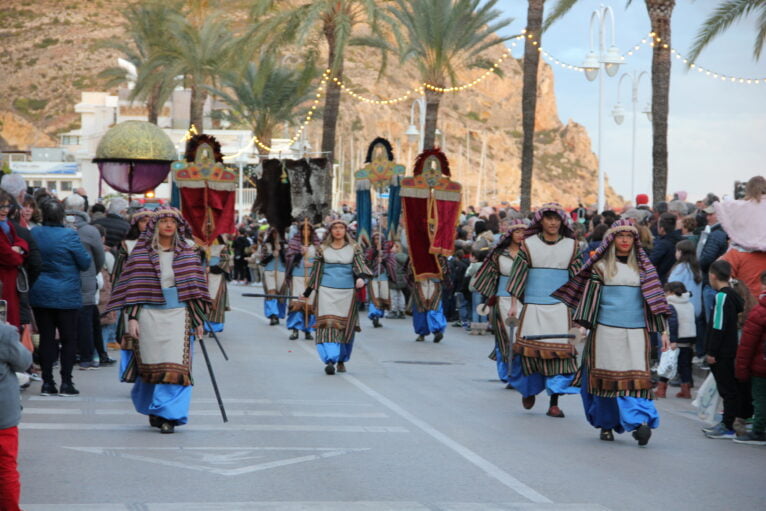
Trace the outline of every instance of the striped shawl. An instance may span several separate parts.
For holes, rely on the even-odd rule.
[[[655,268],[641,245],[637,231],[630,220],[619,220],[614,223],[606,234],[602,242],[593,255],[582,267],[577,274],[551,295],[554,296],[571,308],[577,310],[583,300],[590,301],[594,292],[593,285],[589,286],[594,274],[594,265],[604,257],[615,238],[617,233],[623,231],[631,232],[634,237],[634,249],[637,257],[642,294],[648,307],[647,316],[652,315],[660,318],[670,314],[670,309],[665,297],[661,283]],[[585,316],[590,316],[585,311],[581,311],[581,324]],[[598,302],[593,305],[597,310]],[[652,321],[646,324],[651,325]]]
[[[180,302],[189,302],[195,300],[210,303],[211,299],[199,256],[192,243],[183,239],[192,233],[188,225],[176,208],[164,208],[157,211],[144,232],[141,235],[135,248],[128,257],[121,274],[113,288],[111,297],[106,310],[110,311],[133,305],[146,304],[161,305],[165,303],[161,287],[159,253],[151,246],[158,220],[168,217],[174,217],[178,223],[178,236],[174,248],[173,269]]]

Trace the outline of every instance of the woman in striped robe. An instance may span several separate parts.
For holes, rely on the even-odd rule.
[[[162,433],[173,433],[175,426],[187,423],[192,381],[191,372],[193,338],[203,335],[203,326],[211,302],[201,261],[192,241],[191,228],[177,209],[168,207],[157,210],[126,261],[124,269],[114,287],[107,311],[122,309],[128,320],[127,330],[132,343],[131,364],[124,370],[123,381],[135,382],[131,394],[135,410],[149,417],[149,425],[160,428]]]
[[[496,246],[487,257],[475,276],[474,281],[474,288],[487,299],[486,304],[490,307],[489,321],[495,336],[495,346],[488,358],[496,361],[498,377],[504,382],[508,382],[510,370],[510,355],[514,329],[506,324],[506,320],[512,307],[517,300],[508,293],[507,289],[511,268],[523,242],[527,225],[525,221],[518,219],[511,223],[506,234],[501,238]]]
[[[574,310],[574,321],[590,331],[584,352],[580,374],[582,399],[588,421],[595,427],[600,429],[600,440],[614,441],[614,432],[632,431],[639,446],[647,445],[653,429],[659,426],[659,416],[653,401],[652,383],[649,364],[650,350],[649,332],[662,332],[663,352],[669,347],[667,320],[670,310],[656,271],[640,243],[638,232],[630,220],[619,220],[611,226],[598,249],[575,277],[555,292],[554,296]]]
[[[316,342],[318,354],[325,365],[325,372],[329,375],[335,374],[337,365],[337,372],[346,372],[345,362],[349,360],[353,346],[354,336],[360,329],[358,322],[358,304],[355,298],[355,289],[360,289],[371,276],[371,272],[365,263],[362,251],[353,241],[348,232],[348,227],[344,220],[332,220],[328,227],[329,231],[318,252],[311,271],[304,297],[308,298],[315,288],[314,309],[317,315],[316,326]]]

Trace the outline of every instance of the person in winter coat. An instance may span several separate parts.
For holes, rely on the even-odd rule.
[[[766,445],[766,270],[760,274],[761,292],[758,304],[751,311],[743,327],[735,363],[735,378],[741,382],[750,381],[754,411],[752,429],[750,433],[738,434],[734,441],[738,443],[757,445]]]
[[[710,324],[713,312],[714,300],[716,293],[708,281],[708,275],[709,269],[713,262],[722,256],[727,252],[728,244],[728,236],[721,225],[718,221],[714,206],[712,204],[701,211],[706,215],[707,225],[700,235],[700,239],[697,246],[697,256],[702,274],[703,280],[703,311],[705,314],[706,322]]]
[[[672,282],[677,281],[683,283],[690,296],[690,300],[694,308],[695,326],[697,337],[695,345],[695,354],[700,357],[704,356],[704,342],[705,320],[702,297],[703,291],[703,281],[699,265],[696,256],[694,243],[690,240],[686,239],[681,241],[677,244],[675,253],[676,263],[671,270],[668,278],[668,282]]]
[[[100,325],[96,300],[96,294],[98,290],[97,276],[105,262],[105,254],[100,233],[95,226],[90,225],[88,215],[84,212],[85,202],[82,196],[73,193],[64,200],[67,225],[76,229],[82,243],[91,257],[91,263],[87,269],[81,273],[81,287],[82,303],[78,316],[78,342],[79,366],[81,370],[93,369],[103,365],[109,365],[116,362],[106,355],[100,335]],[[100,362],[94,362],[94,356],[97,350],[100,357]]]
[[[41,395],[58,395],[71,396],[79,394],[72,381],[72,373],[77,347],[77,324],[78,312],[82,305],[80,272],[88,269],[92,264],[92,258],[81,242],[77,232],[64,226],[65,211],[62,204],[53,198],[42,202],[43,225],[32,230],[32,234],[40,250],[43,263],[40,275],[30,290],[30,303],[33,308],[40,336],[39,354],[43,381]],[[53,366],[59,356],[59,343],[61,347],[61,392],[57,389],[53,376]],[[59,334],[59,341],[55,340],[57,329]]]
[[[15,203],[12,197],[5,190],[0,190],[0,286],[2,290],[2,299],[7,301],[7,321],[19,329],[21,324],[20,317],[20,297],[17,287],[17,280],[19,269],[24,263],[29,253],[29,248],[26,242],[18,236],[13,226],[9,220],[9,212]]]
[[[20,487],[20,480],[17,468],[18,446],[18,426],[21,414],[21,407],[18,381],[15,372],[22,372],[28,369],[32,363],[31,353],[21,344],[16,328],[8,324],[0,322],[0,510],[19,511]]]
[[[671,308],[671,315],[668,320],[669,326],[671,350],[679,349],[677,368],[681,383],[681,390],[676,394],[677,398],[691,399],[693,349],[696,339],[695,309],[690,299],[690,294],[683,283],[678,281],[672,281],[664,286],[667,301]],[[661,376],[654,395],[659,398],[665,398],[669,379]]]
[[[677,217],[670,213],[665,213],[660,216],[658,224],[658,233],[659,235],[655,241],[654,246],[649,256],[650,261],[655,267],[662,283],[666,282],[671,269],[676,261],[675,254],[676,244],[682,240],[680,230],[676,230],[676,223]]]
[[[119,248],[121,243],[126,237],[130,229],[131,225],[124,217],[127,212],[129,205],[127,201],[121,197],[116,197],[109,202],[108,210],[106,215],[96,219],[91,222],[95,225],[102,225],[106,230],[106,245],[111,249],[115,249]]]

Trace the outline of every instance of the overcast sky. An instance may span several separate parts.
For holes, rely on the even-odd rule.
[[[755,85],[723,82],[686,69],[682,61],[672,59],[669,125],[669,170],[668,193],[686,189],[690,199],[700,198],[710,190],[720,194],[731,194],[734,180],[746,180],[756,174],[766,175],[766,83]],[[611,2],[580,0],[577,6],[543,35],[543,47],[562,61],[581,66],[589,47],[588,27],[591,14],[602,3],[613,8],[616,20],[616,43],[622,54],[651,32],[645,4],[642,0],[634,0],[627,9],[623,0]],[[625,122],[618,127],[612,119],[611,110],[616,102],[618,80],[623,71],[649,71],[651,67],[651,50],[647,45],[629,59],[616,76],[605,80],[604,139],[602,162],[612,187],[626,198],[630,195],[632,109],[629,79],[623,81],[620,99],[626,110]],[[760,62],[753,61],[752,50],[756,32],[753,19],[733,27],[709,46],[696,61],[699,65],[723,74],[755,78],[766,78],[766,49]],[[582,73],[553,65],[559,116],[564,123],[571,119],[586,126],[596,153],[598,117],[598,80],[589,83]],[[686,55],[702,21],[719,2],[715,0],[677,0],[672,22],[672,46]],[[652,97],[649,76],[642,79],[639,91],[639,115],[636,132],[636,193],[651,193],[651,124],[640,111]],[[507,32],[516,34],[525,26],[527,0],[500,0],[499,5],[508,17],[516,18]],[[517,46],[513,56],[520,57],[523,51]],[[548,0],[545,6],[552,7],[556,2]]]

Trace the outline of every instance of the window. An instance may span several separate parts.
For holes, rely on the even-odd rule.
[[[33,188],[40,188],[43,186],[43,182],[40,180],[34,180],[32,183]]]
[[[79,136],[62,135],[62,145],[79,145],[80,143]]]
[[[70,181],[61,181],[60,184],[60,191],[65,192],[71,192],[72,190],[72,182]]]
[[[54,190],[58,192],[57,181],[47,181],[46,188],[50,191]]]

